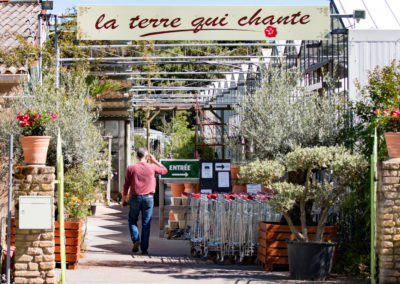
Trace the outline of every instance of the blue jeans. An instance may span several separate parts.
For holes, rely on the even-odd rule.
[[[154,203],[153,196],[145,195],[132,195],[130,198],[130,203],[129,216],[128,220],[129,222],[129,226],[132,242],[141,241],[140,247],[142,252],[146,252],[149,246],[150,228],[152,217]],[[142,214],[142,226],[141,239],[139,236],[139,231],[137,225],[140,211]]]

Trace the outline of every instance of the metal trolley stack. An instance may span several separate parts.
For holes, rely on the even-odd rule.
[[[271,194],[258,194],[254,195],[248,194],[213,194],[205,195],[193,194],[189,196],[188,229],[189,235],[186,237],[191,239],[191,250],[192,256],[200,257],[204,259],[212,258],[217,264],[223,264],[228,261],[243,264],[255,260],[257,253],[258,231],[258,221],[279,222],[282,215],[274,213],[266,200],[271,198]]]

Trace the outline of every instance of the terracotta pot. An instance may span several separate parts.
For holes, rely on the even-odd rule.
[[[238,175],[240,171],[240,167],[239,165],[231,164],[231,179],[235,179],[236,180],[238,179]]]
[[[184,184],[184,192],[191,193],[192,191],[192,184]]]
[[[27,165],[45,165],[46,163],[47,153],[49,145],[50,140],[51,136],[24,136],[19,138],[20,140],[23,151],[25,163]]]
[[[235,193],[245,193],[247,192],[246,185],[247,184],[241,184],[235,183],[237,184],[233,184],[233,190],[231,190]]]
[[[182,193],[183,191],[184,193],[185,186],[184,188],[184,184],[171,184],[171,189],[173,198],[174,197],[181,197]]]
[[[200,184],[193,184],[193,192],[195,193],[199,193],[200,192],[199,185]]]
[[[400,158],[400,132],[386,132],[384,133],[387,146],[388,153],[390,158]]]
[[[267,188],[263,185],[262,184],[261,191],[264,192],[270,192],[268,188]]]

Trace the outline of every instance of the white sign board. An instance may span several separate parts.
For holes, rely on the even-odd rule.
[[[213,177],[213,170],[212,168],[213,164],[211,163],[202,163],[202,173],[201,178],[206,179],[212,179]]]
[[[125,5],[79,5],[77,18],[78,26],[78,39],[87,40],[266,40],[270,39],[283,40],[324,40],[330,32],[330,17],[328,5],[318,6],[213,6],[187,6]]]
[[[262,189],[261,184],[246,184],[246,189],[247,193],[255,194],[262,191]]]
[[[215,171],[230,171],[230,163],[215,163]]]

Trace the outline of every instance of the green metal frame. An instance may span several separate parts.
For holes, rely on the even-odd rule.
[[[373,152],[371,156],[371,163],[370,190],[371,224],[371,247],[370,264],[371,284],[375,284],[376,282],[376,224],[376,202],[377,196],[376,198],[377,184],[377,146],[377,130],[375,127],[374,133],[374,137]]]
[[[57,169],[58,191],[58,217],[60,236],[60,243],[61,265],[61,271],[60,280],[58,283],[62,284],[66,284],[66,258],[65,241],[64,218],[64,167],[62,151],[62,142],[61,137],[60,130],[58,130],[57,145]]]

